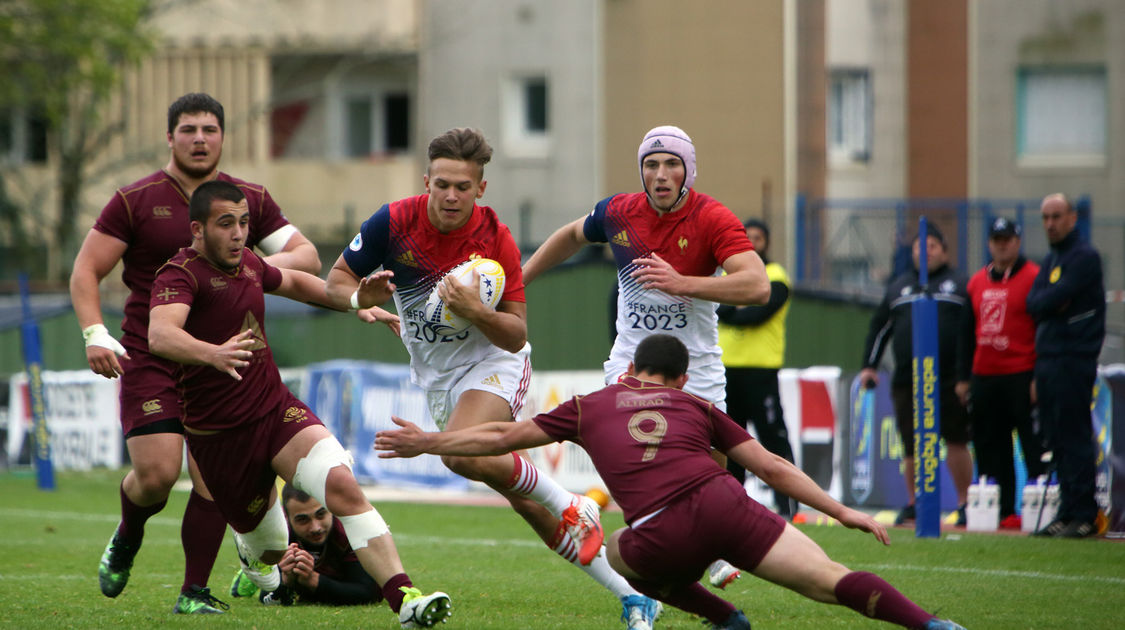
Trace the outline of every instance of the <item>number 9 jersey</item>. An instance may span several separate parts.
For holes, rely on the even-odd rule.
[[[525,302],[520,253],[509,230],[490,207],[475,205],[472,216],[464,226],[448,233],[439,233],[427,216],[427,195],[419,195],[384,205],[363,223],[360,231],[343,253],[344,260],[357,276],[364,277],[381,268],[394,272],[395,305],[402,322],[401,337],[410,355],[413,382],[423,389],[442,389],[444,385],[442,377],[461,367],[472,365],[497,354],[511,354],[493,345],[479,330],[472,326],[456,335],[441,335],[425,318],[424,307],[430,292],[444,274],[470,258],[481,257],[496,260],[504,269],[506,280],[502,301]]]

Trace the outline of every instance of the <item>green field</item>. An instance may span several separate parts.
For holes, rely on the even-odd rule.
[[[166,510],[149,521],[146,539],[125,593],[112,601],[99,594],[95,566],[117,520],[119,471],[99,471],[59,474],[56,492],[37,492],[31,473],[0,473],[0,524],[8,550],[0,561],[0,628],[398,628],[397,620],[386,607],[336,608],[307,607],[275,608],[224,596],[238,562],[229,539],[213,573],[212,586],[232,607],[226,615],[202,618],[172,615],[171,611],[182,579],[183,560],[179,542],[179,521],[187,494],[175,491]],[[871,537],[842,527],[802,526],[835,559],[854,569],[877,572],[925,608],[954,619],[971,630],[1118,629],[1125,627],[1125,544],[1103,540],[1045,540],[1016,536],[980,534],[948,535],[940,539],[915,539],[911,530],[894,530],[892,546],[883,548]],[[552,629],[622,628],[619,604],[592,581],[543,547],[515,514],[505,508],[383,503],[377,505],[388,521],[411,577],[422,590],[444,590],[451,595],[455,612],[446,629]],[[725,595],[746,612],[756,630],[782,629],[879,628],[892,626],[864,619],[845,608],[814,603],[773,585],[746,576],[729,587]],[[698,630],[700,620],[682,611],[668,610],[657,628]],[[621,514],[610,512],[603,517],[607,530],[621,526]]]

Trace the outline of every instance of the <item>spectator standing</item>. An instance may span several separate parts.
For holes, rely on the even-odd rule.
[[[1035,324],[1026,310],[1026,299],[1039,269],[1038,265],[1021,255],[1021,230],[1018,224],[1000,216],[990,225],[988,246],[992,261],[973,276],[967,285],[972,307],[967,309],[962,341],[969,345],[960,356],[958,394],[968,408],[979,472],[996,480],[1000,493],[1000,528],[1020,530],[1020,517],[1015,510],[1017,492],[1014,465],[1012,431],[1018,432],[1029,479],[1043,473],[1041,437],[1035,433],[1031,417],[1033,376],[1035,361]],[[963,376],[971,372],[971,379],[966,383]]]
[[[1098,508],[1095,497],[1095,463],[1096,453],[1090,409],[1097,370],[1097,361],[1105,335],[1105,294],[1100,254],[1076,232],[1077,213],[1064,195],[1056,193],[1046,196],[1041,205],[1041,214],[1050,249],[1027,296],[1026,309],[1036,323],[1035,351],[1037,356],[1034,371],[1040,418],[1047,448],[1051,450],[1059,479],[1060,503],[1056,519],[1034,534],[1040,536],[1078,538],[1096,535]]]
[[[923,290],[937,302],[939,347],[941,430],[947,449],[947,466],[955,486],[958,502],[957,525],[965,526],[967,495],[972,476],[972,460],[968,450],[969,432],[967,413],[956,393],[955,384],[959,344],[955,341],[963,326],[962,312],[969,304],[965,278],[948,265],[948,252],[944,237],[936,226],[930,225],[926,239],[929,285]],[[902,524],[915,518],[915,486],[912,367],[912,306],[924,295],[919,281],[920,239],[915,235],[912,246],[914,269],[901,274],[889,284],[886,293],[871,320],[860,377],[865,386],[874,386],[879,381],[876,369],[888,341],[892,343],[895,368],[892,377],[892,397],[903,450],[903,474],[909,502],[897,515],[895,523]]]
[[[767,304],[746,306],[720,305],[717,310],[719,343],[726,376],[727,413],[745,428],[752,421],[758,439],[766,449],[792,463],[794,458],[780,402],[778,372],[784,363],[785,341],[785,324],[790,302],[789,278],[784,268],[767,257],[770,235],[768,224],[756,219],[749,219],[744,224],[747,236],[762,259],[770,282],[770,296]],[[774,494],[778,514],[790,521],[796,513],[796,503],[789,497],[775,489]],[[745,469],[733,459],[727,459],[727,468],[740,482],[745,483]]]

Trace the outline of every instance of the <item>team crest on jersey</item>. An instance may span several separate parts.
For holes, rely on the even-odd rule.
[[[145,416],[162,412],[162,407],[158,398],[157,399],[149,400],[142,403],[141,408]]]
[[[241,326],[240,330],[250,330],[252,333],[251,338],[255,342],[245,349],[252,351],[263,349],[267,347],[264,338],[261,325],[252,312],[247,311]]]
[[[228,286],[227,282],[221,278],[214,276],[210,278],[210,284],[213,290],[225,290]]]
[[[166,287],[160,292],[155,295],[165,302],[178,295],[180,291]]]
[[[956,289],[956,284],[952,279],[948,279],[939,284],[939,292],[943,294],[953,294]]]
[[[155,206],[152,210],[154,218],[163,219],[172,218],[173,214],[170,206]]]
[[[686,237],[681,236],[677,243],[682,253],[685,250],[688,244]]]
[[[349,245],[349,249],[353,251],[359,251],[363,248],[362,234],[358,232]]]
[[[252,279],[256,279],[256,273],[253,269],[245,268],[244,269],[245,274],[248,278]]]
[[[265,503],[265,498],[261,496],[258,496],[249,503],[246,508],[248,513],[253,514],[257,513],[261,510]]]
[[[300,423],[307,419],[309,413],[303,408],[295,406],[286,409],[283,419],[284,423],[293,422]]]
[[[1051,270],[1049,277],[1049,283],[1053,284],[1057,283],[1061,276],[1061,267],[1056,267]]]
[[[627,232],[623,230],[611,238],[612,243],[619,246],[628,248],[630,245]]]
[[[419,266],[411,250],[408,250],[397,256],[395,260],[399,263],[408,266],[417,268]]]

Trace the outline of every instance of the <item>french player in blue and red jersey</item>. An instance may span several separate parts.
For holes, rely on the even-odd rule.
[[[386,299],[393,297],[401,322],[401,337],[411,357],[412,381],[425,391],[431,417],[440,429],[456,430],[498,418],[516,419],[530,380],[530,346],[527,342],[526,309],[519,251],[510,232],[491,207],[476,204],[488,185],[482,173],[493,152],[484,136],[476,129],[456,128],[434,138],[428,148],[429,165],[423,179],[426,193],[383,205],[364,224],[328,274],[328,293],[342,300],[355,291],[360,281],[377,271]],[[484,483],[503,495],[551,549],[595,579],[622,600],[628,628],[648,629],[659,610],[656,602],[641,595],[610,568],[603,551],[598,505],[591,499],[572,494],[544,475],[527,459],[513,454],[489,458],[443,458],[443,463],[458,475]],[[443,275],[459,264],[475,257],[494,259],[505,269],[505,289],[495,311],[481,304],[478,283],[468,288]],[[453,335],[442,334],[424,317],[423,306],[435,286],[449,309],[473,323],[468,329]]]
[[[224,108],[208,94],[189,93],[172,102],[167,113],[167,142],[171,153],[166,167],[116,191],[89,231],[75,260],[70,281],[70,295],[86,344],[86,353],[91,370],[107,378],[121,377],[120,396],[121,423],[132,466],[120,486],[121,519],[99,564],[99,584],[104,595],[115,598],[126,586],[133,560],[142,543],[146,520],[162,510],[181,472],[184,443],[180,400],[174,384],[174,364],[148,352],[149,294],[157,269],[181,248],[190,245],[189,198],[201,183],[213,180],[233,182],[244,192],[252,219],[245,246],[259,248],[272,265],[318,273],[321,265],[315,246],[292,225],[263,186],[242,181],[218,170],[224,138]],[[188,458],[194,484],[184,513],[181,535],[185,558],[185,573],[175,613],[217,613],[206,585],[223,539],[226,525]],[[120,343],[110,335],[103,323],[98,285],[121,262],[123,282],[129,289]]]
[[[555,231],[528,260],[523,269],[525,283],[565,260],[590,243],[609,243],[618,268],[616,338],[604,367],[605,383],[613,383],[623,376],[639,341],[651,333],[665,333],[677,337],[689,348],[688,391],[711,401],[725,411],[726,378],[718,336],[717,304],[741,305],[764,304],[770,296],[770,284],[763,261],[754,250],[739,219],[723,204],[693,189],[696,176],[696,153],[690,137],[676,126],[660,126],[648,131],[639,145],[637,159],[644,192],[614,195],[598,202],[593,211]],[[740,573],[726,562],[717,562],[711,571],[711,583],[722,589]]]
[[[829,558],[812,539],[748,496],[740,483],[710,456],[713,445],[776,489],[839,520],[845,526],[870,533],[880,542],[890,544],[886,529],[871,516],[838,503],[792,463],[768,451],[716,405],[684,391],[689,361],[686,346],[676,337],[656,333],[640,341],[623,379],[589,395],[577,396],[550,411],[518,423],[493,422],[458,431],[427,434],[410,422],[395,418],[402,429],[377,432],[375,446],[381,457],[412,457],[422,453],[465,456],[490,455],[569,440],[586,450],[605,484],[623,512],[627,526],[609,536],[609,562],[638,589],[679,608],[704,617],[714,629],[749,630],[751,626],[743,612],[705,588],[698,581],[710,563],[722,557],[741,568],[819,602],[844,605],[868,617],[915,629],[964,630],[958,624],[933,617],[876,574],[851,570]]]

